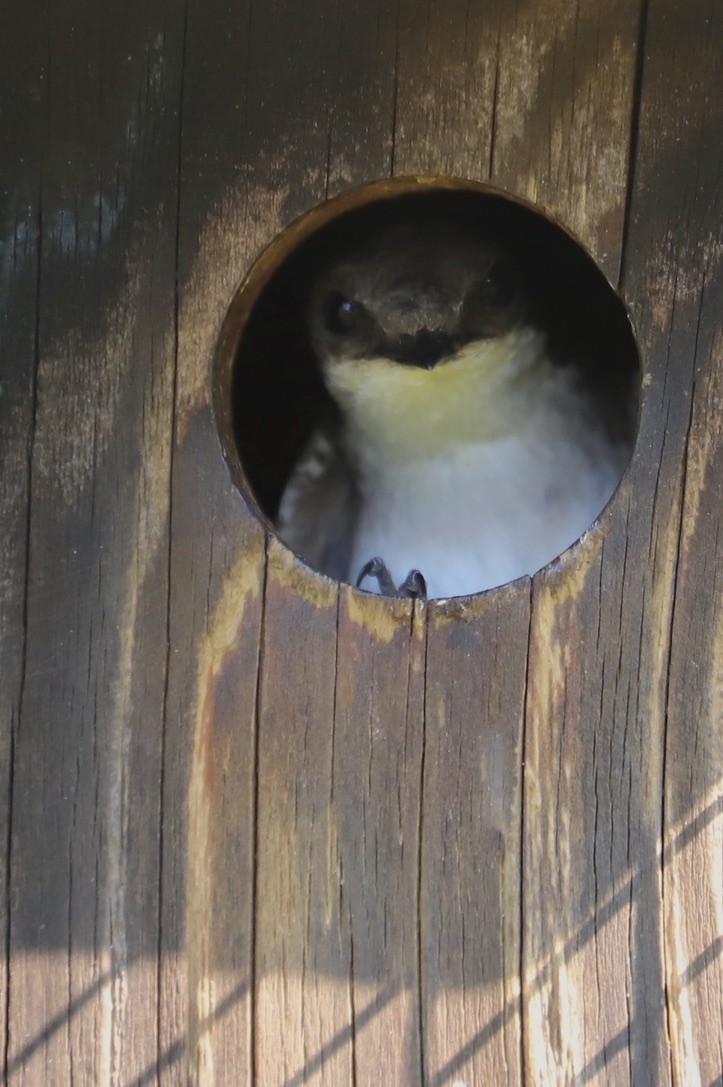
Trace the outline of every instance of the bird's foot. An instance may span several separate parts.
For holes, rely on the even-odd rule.
[[[395,586],[394,581],[388,568],[381,558],[375,557],[367,562],[362,568],[357,578],[356,587],[360,588],[366,577],[375,577],[381,594],[392,597],[415,599],[426,601],[427,597],[427,588],[425,579],[419,570],[415,569],[411,570],[399,587]]]
[[[418,569],[412,569],[408,574],[404,581],[399,587],[398,592],[399,596],[423,601],[427,601],[427,587],[425,578]]]
[[[360,571],[356,583],[356,587],[360,588],[364,580],[368,577],[376,578],[381,595],[396,597],[398,592],[388,567],[380,557],[375,557],[366,562]]]

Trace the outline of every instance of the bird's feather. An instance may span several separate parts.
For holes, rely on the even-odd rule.
[[[340,451],[339,445],[325,429],[319,428],[312,435],[287,484],[282,497],[277,520],[278,533],[287,545],[313,567],[332,577],[347,580],[359,509],[359,499],[350,467]]]

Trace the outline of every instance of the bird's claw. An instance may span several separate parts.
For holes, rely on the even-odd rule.
[[[356,587],[360,588],[365,578],[370,577],[376,578],[380,592],[384,595],[389,596],[396,597],[398,592],[388,568],[382,559],[378,557],[375,557],[366,562],[360,571],[356,583]]]
[[[370,577],[376,578],[381,595],[400,598],[416,599],[426,601],[427,597],[427,588],[425,579],[419,570],[415,569],[411,570],[399,587],[395,586],[394,581],[388,568],[382,559],[377,556],[365,563],[357,578],[356,587],[360,588],[365,578]]]
[[[408,574],[403,583],[399,586],[398,593],[399,596],[425,601],[427,600],[427,587],[425,578],[418,569],[412,569]]]

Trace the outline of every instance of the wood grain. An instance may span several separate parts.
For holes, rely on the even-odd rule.
[[[567,556],[560,568],[537,578],[534,597],[526,742],[525,861],[526,1064],[530,1082],[694,1083],[671,1062],[667,1040],[678,1049],[671,1013],[666,944],[673,929],[663,889],[663,835],[674,763],[666,753],[670,715],[671,651],[687,659],[691,647],[679,626],[677,642],[671,631],[679,586],[679,546],[686,457],[691,453],[690,408],[699,325],[694,292],[685,286],[696,274],[690,257],[709,240],[711,187],[704,197],[707,167],[687,175],[702,203],[700,220],[685,213],[693,194],[671,189],[665,151],[667,127],[661,116],[670,100],[673,40],[679,58],[681,37],[671,30],[672,5],[650,3],[630,225],[623,261],[626,290],[638,330],[645,373],[641,428],[635,461],[599,532]],[[693,50],[681,64],[681,85],[694,69],[705,86],[712,76],[706,35],[708,11],[687,9],[685,35]],[[668,223],[686,216],[686,242],[670,257]],[[713,122],[703,107],[696,123],[693,91],[684,128]],[[694,812],[711,800],[687,790],[686,808]],[[669,152],[677,153],[678,133],[670,134]]]
[[[721,868],[723,825],[723,688],[721,680],[721,631],[723,596],[720,573],[723,466],[720,423],[722,366],[720,313],[723,307],[723,209],[720,190],[722,109],[720,99],[708,99],[707,89],[723,79],[723,22],[720,11],[698,3],[681,12],[673,3],[651,5],[641,107],[641,119],[626,282],[655,359],[666,362],[652,374],[648,412],[659,416],[666,452],[671,446],[679,453],[681,477],[672,516],[677,517],[675,553],[666,571],[672,597],[662,743],[664,768],[661,814],[661,867],[659,882],[667,1032],[670,1040],[670,1077],[675,1086],[718,1083],[723,1073],[723,971],[721,961],[723,925],[723,872]],[[664,476],[655,495],[669,502]],[[667,114],[671,95],[680,105],[674,115]],[[682,171],[677,185],[669,185],[671,170]]]
[[[348,1038],[350,1011],[350,951],[347,918],[340,901],[338,831],[333,802],[334,713],[336,682],[336,646],[337,586],[320,579],[310,585],[287,550],[274,543],[269,555],[263,644],[276,644],[279,650],[263,660],[259,708],[258,817],[255,965],[255,1054],[256,1082],[265,1085],[306,1081],[306,1076],[323,1084],[351,1082],[349,1049],[337,1040]]]
[[[340,593],[338,656],[334,730],[334,805],[338,824],[342,907],[348,912],[353,974],[351,978],[353,1083],[370,1087],[379,1082],[416,1083],[421,1081],[421,1021],[419,964],[418,959],[421,793],[424,740],[424,680],[426,625],[423,609],[406,601],[387,602],[371,596],[362,597],[346,586]]]
[[[475,1087],[554,1085],[713,1087],[723,1075],[723,902],[721,777],[723,673],[721,382],[721,15],[710,3],[456,0],[235,4],[148,0],[82,10],[68,0],[13,11],[15,44],[0,78],[10,105],[2,216],[0,502],[6,532],[0,545],[0,715],[1,936],[9,953],[0,980],[4,1081],[13,1085],[175,1085]],[[579,234],[613,282],[619,278],[642,345],[644,400],[635,459],[609,509],[581,542],[538,577],[465,602],[422,604],[375,599],[312,574],[255,521],[221,453],[210,397],[214,348],[229,301],[254,259],[284,225],[331,194],[373,178],[421,171],[488,179],[547,206]]]
[[[495,121],[495,93],[499,40],[502,32],[504,5],[494,1],[487,3],[468,3],[464,0],[431,0],[423,9],[412,0],[401,0],[398,11],[396,83],[392,170],[397,174],[442,174],[483,179],[488,176]]]
[[[518,1083],[522,1075],[520,1022],[521,850],[524,703],[531,585],[527,579],[499,592],[484,595],[466,603],[453,601],[431,607],[427,665],[425,769],[422,812],[421,931],[426,1083]]]
[[[720,411],[722,401],[723,349],[720,330],[721,269],[706,269],[707,285],[699,300],[703,335],[698,337],[696,386],[691,419],[682,514],[682,531],[672,620],[670,668],[666,713],[663,817],[662,885],[667,1022],[670,1035],[673,1083],[707,1085],[721,1079],[721,1024],[723,1020],[723,799],[721,793],[723,769],[723,588],[716,558],[719,552],[723,487]]]
[[[27,297],[28,319],[37,330],[37,404],[32,447],[24,683],[14,756],[13,785],[8,1076],[12,1083],[127,1083],[156,1063],[158,908],[161,748],[166,651],[168,516],[173,363],[174,219],[174,118],[171,104],[175,96],[173,23],[138,22],[138,5],[112,5],[77,29],[71,4],[58,4],[50,15],[33,9],[33,30],[42,46],[42,62],[19,86],[24,98],[37,80],[48,85],[40,127],[42,168],[32,180],[42,207],[37,295]]]
[[[497,75],[494,140],[490,155],[490,174],[498,183],[551,210],[587,245],[612,283],[616,282],[619,269],[636,104],[634,100],[637,62],[642,43],[640,28],[644,4],[614,0],[601,4],[593,0],[573,4],[565,0],[506,6],[506,17],[501,29]]]
[[[34,425],[37,346],[37,307],[40,219],[39,178],[42,149],[42,117],[47,107],[42,54],[39,46],[37,14],[15,7],[6,20],[7,34],[18,46],[0,72],[0,96],[7,105],[0,135],[0,189],[5,195],[0,214],[0,461],[0,513],[3,522],[0,537],[0,761],[0,935],[3,963],[0,972],[0,1044],[4,1058],[8,1051],[10,959],[9,950],[11,908],[10,875],[14,750],[25,685],[26,597],[30,489]],[[25,170],[15,172],[15,148],[24,136]]]
[[[195,696],[195,732],[188,793],[188,884],[186,909],[189,1001],[188,1074],[191,1082],[223,1084],[250,1080],[252,1064],[252,988],[254,873],[256,782],[256,710],[263,589],[263,554],[242,551],[232,575],[224,584],[208,615],[199,648]]]

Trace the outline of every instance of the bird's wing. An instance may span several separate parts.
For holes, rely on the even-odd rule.
[[[351,472],[337,445],[324,430],[318,429],[312,435],[286,486],[281,499],[277,521],[279,534],[285,543],[311,566],[332,577],[342,580],[348,579],[350,561],[359,503]]]

